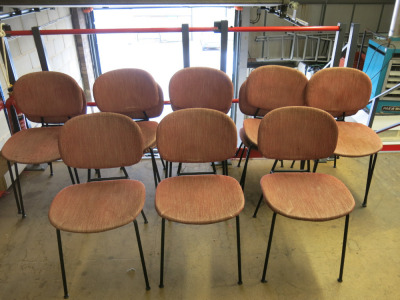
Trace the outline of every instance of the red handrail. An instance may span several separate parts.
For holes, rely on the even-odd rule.
[[[179,32],[183,31],[181,27],[174,28],[124,28],[102,29],[69,29],[47,30],[40,30],[40,35],[76,34],[97,34],[120,33],[156,33]],[[228,28],[228,32],[260,32],[264,31],[277,32],[284,32],[288,31],[292,32],[323,31],[337,31],[341,28],[338,26],[300,26],[302,27],[294,26],[276,26],[270,27],[232,27]],[[16,31],[6,31],[6,34],[10,36],[28,36],[33,35],[31,30],[18,30]],[[189,27],[189,32],[205,32],[218,31],[218,27]]]
[[[97,106],[96,102],[87,102],[87,106]],[[172,103],[168,100],[165,100],[164,103],[164,105],[169,105]],[[232,103],[239,103],[239,99],[234,99],[233,98]]]

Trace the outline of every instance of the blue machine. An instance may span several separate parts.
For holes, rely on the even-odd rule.
[[[386,40],[370,40],[364,64],[363,70],[370,78],[372,82],[372,89],[371,98],[376,96],[387,90],[400,82],[400,40],[396,39],[391,41],[390,43]],[[382,98],[379,101],[376,113],[381,115],[390,114],[400,114],[400,90],[396,90],[388,94]]]

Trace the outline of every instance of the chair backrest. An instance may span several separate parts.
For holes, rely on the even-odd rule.
[[[305,106],[305,92],[308,80],[304,74],[293,68],[275,65],[273,65],[260,67],[251,72],[246,81],[245,94],[244,92],[245,98],[250,106],[267,111],[267,112],[277,108],[288,106]],[[243,100],[239,98],[239,102]]]
[[[310,79],[306,91],[306,105],[322,109],[330,113],[335,117],[348,116],[353,115],[361,109],[365,108],[370,98],[371,94],[372,86],[370,78],[363,72],[357,69],[351,68],[336,67],[334,68],[328,68],[318,71]]]
[[[264,157],[272,159],[287,160],[312,160],[329,157],[334,151],[336,147],[338,135],[338,129],[335,119],[328,113],[318,108],[304,107],[287,107],[276,109],[268,113],[262,120],[259,127],[258,136],[258,149]]]
[[[219,161],[223,161],[231,157],[235,154],[237,143],[237,134],[236,127],[233,121],[225,114],[216,110],[200,108],[193,108],[176,111],[166,116],[159,124],[157,130],[157,146],[160,154],[165,160],[173,162],[192,163],[198,163]]]
[[[99,76],[96,80],[93,86],[93,93],[95,101],[100,111],[105,112],[114,112],[126,115],[134,119],[145,119],[158,116],[162,113],[164,102],[163,94],[161,88],[155,81],[151,74],[144,70],[132,68],[126,68],[109,71]]]
[[[239,93],[239,108],[242,113],[246,115],[257,117],[261,117],[265,115],[265,114],[269,111],[264,109],[260,109],[249,104],[246,94],[246,89],[247,81],[248,80],[244,81],[240,88]]]
[[[230,110],[233,97],[233,85],[231,79],[223,72],[219,70],[206,67],[190,67],[178,71],[171,77],[169,85],[169,94],[172,108],[174,111],[186,108],[207,108],[217,110],[226,113]]]
[[[132,165],[140,161],[143,153],[143,140],[141,131],[138,125],[129,117],[115,113],[95,113],[76,117],[68,121],[61,129],[59,139],[59,148],[61,156],[66,165],[76,168],[93,169],[98,169],[119,167]]]
[[[63,123],[72,117],[86,113],[86,99],[83,91],[76,81],[70,76],[63,73],[51,71],[41,71],[24,75],[17,80],[13,89],[13,96],[18,107],[30,121],[36,122],[53,123]]]

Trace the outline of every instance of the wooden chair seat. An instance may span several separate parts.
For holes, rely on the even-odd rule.
[[[264,196],[264,200],[273,211],[279,214],[293,219],[313,221],[325,221],[339,218],[349,214],[354,209],[355,203],[352,195],[346,187],[341,181],[330,175],[317,173],[275,173],[264,175],[261,180],[261,186]]]
[[[51,162],[60,159],[60,155],[58,145],[58,139],[60,127],[43,127],[39,128],[34,128],[20,131],[10,137],[1,150],[3,157],[12,162],[16,162],[24,164],[38,164]]]
[[[159,184],[156,193],[156,209],[161,217],[171,221],[188,224],[210,224],[227,220],[238,216],[244,207],[244,197],[240,185],[234,178],[221,175],[190,175],[192,176],[173,177],[165,179]]]
[[[124,180],[114,180],[99,182],[91,182],[70,186],[65,188],[56,195],[50,207],[49,214],[50,223],[56,228],[63,231],[82,233],[93,233],[107,231],[133,222],[143,208],[145,200],[145,187],[140,181],[126,179]]]
[[[139,121],[141,122],[137,122],[142,132],[144,150],[155,147],[156,145],[156,134],[158,123],[154,121]]]
[[[368,156],[374,154],[378,152],[382,149],[383,145],[381,140],[379,136],[369,127],[359,123],[347,122],[337,122],[339,133],[337,146],[334,152],[335,155],[343,156],[348,157],[359,157]]]
[[[247,118],[249,119],[245,119],[243,123],[243,127],[245,132],[245,134],[248,140],[252,145],[257,146],[258,144],[258,131],[261,120],[262,119],[252,118]]]

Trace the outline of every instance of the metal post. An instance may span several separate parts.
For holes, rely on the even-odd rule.
[[[49,67],[47,61],[47,53],[40,34],[40,30],[38,26],[34,27],[32,27],[32,31],[39,59],[41,65],[42,71],[49,71]]]
[[[221,50],[220,69],[221,71],[226,72],[227,62],[227,54],[228,34],[228,21],[224,20],[222,21],[221,22]]]
[[[189,28],[188,24],[182,24],[182,37],[183,55],[183,62],[184,68],[190,67],[190,63],[189,38]]]
[[[347,67],[353,67],[354,63],[355,55],[357,48],[357,46],[360,24],[356,23],[352,23],[350,29],[349,37],[344,66]],[[360,50],[360,54],[361,56],[361,52]]]
[[[335,67],[339,66],[340,59],[342,54],[342,49],[344,38],[346,26],[345,24],[338,23],[338,26],[341,28],[336,32],[335,41],[333,52],[333,57],[331,61],[331,67]]]

